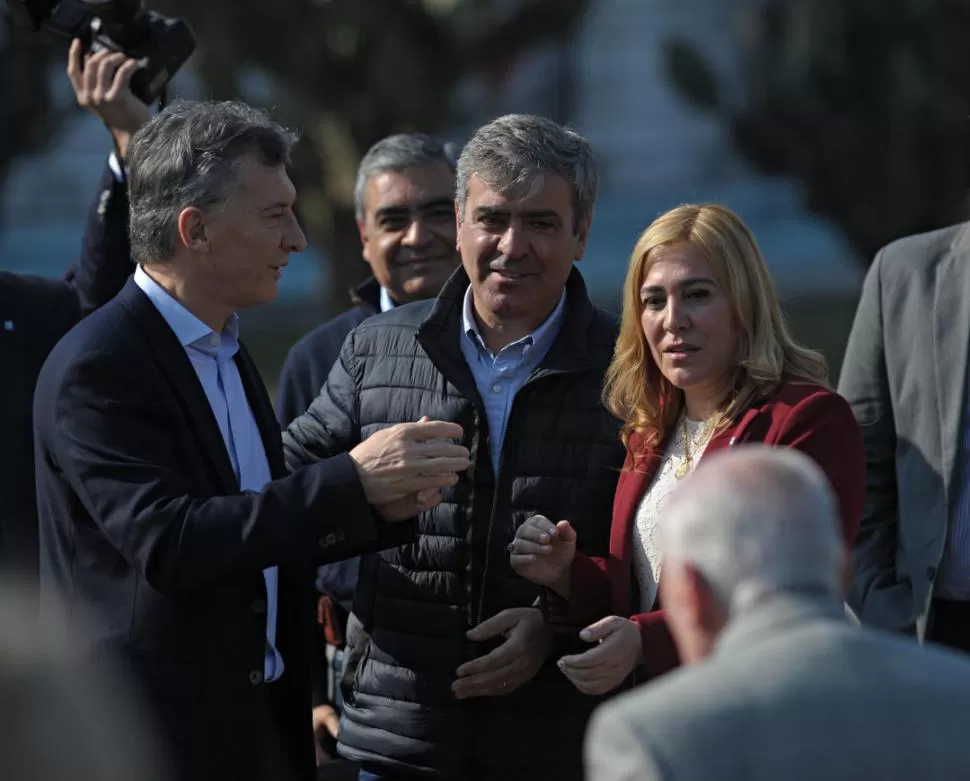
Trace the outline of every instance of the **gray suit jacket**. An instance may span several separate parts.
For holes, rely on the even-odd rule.
[[[827,598],[778,597],[734,619],[718,642],[714,654],[703,664],[681,668],[601,707],[592,720],[586,739],[587,781],[755,781],[949,781],[970,777],[970,741],[966,733],[966,710],[970,697],[970,661],[952,651],[920,646],[913,640],[847,624],[840,606]]]
[[[849,401],[862,428],[867,454],[867,499],[854,550],[854,577],[847,603],[863,623],[924,637],[934,581],[943,553],[950,509],[956,496],[953,487],[965,397],[968,350],[970,346],[970,223],[908,238],[889,244],[878,254],[866,278],[840,376],[839,391]]]

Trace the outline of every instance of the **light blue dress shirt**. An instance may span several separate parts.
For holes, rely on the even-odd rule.
[[[138,266],[134,274],[134,281],[150,300],[168,324],[185,350],[205,393],[221,433],[241,490],[260,491],[271,478],[269,463],[256,421],[248,402],[239,372],[233,359],[239,348],[238,335],[238,319],[234,314],[221,333],[217,333],[191,313]],[[263,571],[267,593],[266,653],[264,663],[264,676],[266,681],[276,680],[283,674],[284,662],[276,646],[278,567],[272,567]]]
[[[395,303],[391,298],[387,289],[382,286],[380,289],[380,311],[383,313],[395,308]]]
[[[475,383],[484,403],[488,422],[493,473],[497,476],[500,471],[500,460],[509,418],[514,398],[546,355],[560,331],[564,316],[566,300],[565,289],[554,311],[535,331],[507,345],[495,355],[487,348],[478,328],[474,315],[472,290],[469,285],[464,298],[462,322],[463,337],[460,341],[462,353],[474,377]]]

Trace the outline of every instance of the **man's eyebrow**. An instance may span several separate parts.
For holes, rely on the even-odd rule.
[[[521,216],[530,219],[553,219],[557,221],[561,220],[559,213],[553,210],[528,210],[521,212]]]
[[[266,212],[279,209],[283,209],[291,207],[294,204],[290,201],[279,201],[272,204],[263,207],[262,211]]]
[[[454,208],[454,203],[453,199],[446,197],[440,197],[413,204],[407,203],[389,204],[378,208],[375,213],[378,217],[408,213],[413,209],[420,211],[427,211],[446,206],[449,210]]]
[[[562,218],[560,214],[554,210],[528,210],[518,211],[507,206],[481,206],[474,209],[474,214],[477,218],[486,217],[506,217],[512,214],[519,216],[526,219],[537,219],[554,220],[561,223]]]
[[[510,213],[510,208],[503,206],[479,206],[474,209],[474,214],[476,218],[487,217],[497,217],[508,216]]]

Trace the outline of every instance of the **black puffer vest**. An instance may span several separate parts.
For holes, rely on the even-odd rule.
[[[619,423],[600,404],[603,375],[612,354],[617,331],[617,318],[592,306],[578,270],[568,280],[565,320],[554,345],[514,400],[498,469],[491,462],[484,406],[460,348],[462,300],[469,280],[460,268],[434,302],[419,302],[371,318],[359,326],[345,344],[338,369],[308,414],[286,434],[289,454],[347,448],[382,427],[427,417],[462,423],[474,464],[439,506],[419,519],[416,542],[363,558],[348,636],[348,662],[344,673],[345,716],[340,735],[340,753],[383,772],[436,779],[582,779],[581,752],[584,727],[596,700],[578,692],[559,672],[552,657],[533,681],[507,696],[457,702],[450,690],[457,666],[490,650],[466,639],[467,630],[504,609],[533,605],[539,590],[512,572],[507,549],[518,526],[535,513],[573,522],[581,550],[593,556],[607,556],[613,495],[624,452],[618,439]]]

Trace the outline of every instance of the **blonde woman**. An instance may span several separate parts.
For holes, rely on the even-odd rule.
[[[653,533],[671,490],[708,454],[746,441],[797,449],[812,457],[825,471],[840,501],[842,533],[851,546],[862,509],[865,487],[865,461],[860,429],[846,401],[826,387],[827,368],[821,355],[797,345],[787,332],[769,273],[751,233],[734,212],[717,205],[683,205],[664,214],[648,227],[634,247],[625,284],[621,328],[604,393],[605,404],[625,423],[621,434],[628,453],[615,495],[609,559],[594,559],[575,551],[575,533],[568,521],[535,516],[522,524],[510,549],[512,567],[522,576],[545,587],[551,622],[584,628],[579,636],[592,645],[589,651],[561,658],[560,669],[583,692],[600,695],[619,687],[635,673],[638,680],[646,680],[677,666],[678,660],[656,593],[661,568]]]

